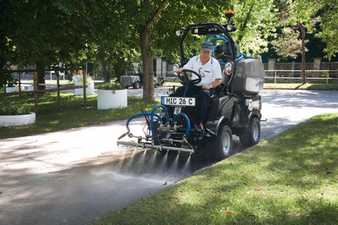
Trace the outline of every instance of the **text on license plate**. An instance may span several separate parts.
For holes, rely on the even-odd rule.
[[[162,96],[161,98],[161,102],[163,105],[176,106],[195,106],[196,102],[195,98],[185,97],[172,97]]]

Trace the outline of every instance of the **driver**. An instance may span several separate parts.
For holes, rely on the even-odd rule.
[[[216,59],[212,57],[213,45],[209,42],[202,43],[199,55],[193,57],[181,68],[176,71],[178,75],[182,74],[183,69],[187,69],[192,70],[196,72],[201,75],[201,83],[196,84],[197,88],[192,88],[190,94],[197,95],[197,108],[198,112],[197,119],[197,128],[204,129],[204,124],[207,120],[208,116],[208,108],[210,97],[212,90],[219,86],[222,82],[222,76],[221,67],[219,63]],[[192,75],[192,79],[197,79],[196,75]]]

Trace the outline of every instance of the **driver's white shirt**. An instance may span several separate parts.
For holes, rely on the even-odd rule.
[[[188,63],[183,66],[183,69],[189,69],[194,71],[200,74],[202,79],[200,83],[196,84],[198,85],[196,86],[209,85],[214,81],[217,79],[222,79],[222,76],[221,67],[217,59],[210,57],[210,59],[207,63],[203,65],[200,60],[200,56],[199,55],[192,57],[188,62]],[[197,77],[198,76],[194,75],[193,74],[192,79],[196,79]]]

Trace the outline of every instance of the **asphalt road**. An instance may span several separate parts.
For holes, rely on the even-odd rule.
[[[64,224],[79,225],[91,224],[93,220],[113,210],[117,210],[124,207],[141,197],[145,197],[171,185],[186,176],[191,175],[194,170],[207,166],[212,162],[193,161],[187,164],[187,157],[182,155],[178,158],[174,155],[169,155],[167,159],[159,154],[155,154],[149,151],[144,153],[117,148],[115,142],[118,135],[124,131],[123,122],[121,121],[99,126],[95,126],[21,138],[4,139],[0,141],[0,225],[22,225],[60,225]],[[264,91],[262,95],[263,103],[263,114],[262,131],[263,138],[270,138],[286,129],[295,125],[314,115],[329,112],[338,112],[338,92],[322,91]],[[130,90],[131,95],[140,95],[140,91]],[[166,93],[166,90],[159,89],[156,94]],[[241,147],[237,144],[236,149],[241,152]]]

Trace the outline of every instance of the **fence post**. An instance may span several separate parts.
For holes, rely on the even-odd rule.
[[[38,98],[37,89],[38,83],[37,76],[37,72],[36,69],[33,73],[33,87],[34,103],[34,110],[36,114],[38,110]]]
[[[277,81],[277,71],[274,71],[274,82],[276,85]]]
[[[55,68],[55,72],[57,81],[57,104],[59,110],[60,108],[60,85],[59,72],[59,68]]]
[[[87,69],[87,63],[86,65],[85,72],[81,73],[83,74],[83,107],[86,108],[87,99],[86,92],[86,85],[87,81],[86,83]]]
[[[19,96],[21,96],[22,92],[21,94],[21,72],[18,72],[18,79],[19,85],[18,83],[19,86],[19,90],[18,88],[19,92]]]

